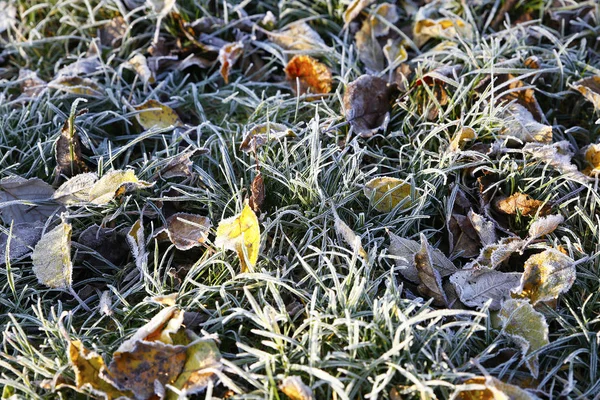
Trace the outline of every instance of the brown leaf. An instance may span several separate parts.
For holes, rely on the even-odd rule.
[[[312,29],[305,21],[288,25],[285,30],[282,30],[278,32],[270,32],[268,35],[269,39],[276,44],[287,50],[301,51],[321,49],[326,47],[325,43],[317,32]]]
[[[26,69],[19,69],[19,75],[18,79],[20,82],[20,89],[23,95],[30,98],[34,98],[39,96],[47,87],[47,83],[43,80],[39,78],[36,72]]]
[[[534,89],[530,87],[526,88],[524,82],[511,74],[505,74],[498,76],[495,85],[500,85],[510,81],[507,87],[503,88],[502,90],[508,93],[502,95],[498,100],[504,100],[508,102],[516,101],[519,104],[527,109],[537,121],[541,121],[544,114],[536,98]]]
[[[468,217],[460,214],[452,214],[452,215],[448,224],[449,230],[453,240],[452,247],[452,255],[459,256],[465,258],[469,258],[479,255],[481,244],[476,231]]]
[[[88,172],[88,167],[83,158],[81,151],[82,145],[75,124],[75,118],[87,112],[87,108],[76,113],[77,101],[71,106],[71,113],[63,125],[60,136],[56,142],[56,151],[55,155],[57,164],[55,172],[57,181],[60,180],[61,175],[68,177],[83,173]]]
[[[101,44],[105,46],[116,48],[120,46],[122,39],[125,35],[128,29],[127,24],[125,20],[122,16],[119,16],[114,18],[104,25],[102,28],[98,29],[98,35],[100,39]]]
[[[361,30],[355,34],[355,41],[358,57],[368,71],[373,72],[378,72],[384,70],[384,55],[383,50],[374,32],[370,19],[366,19],[363,23]]]
[[[247,153],[255,150],[271,140],[278,140],[287,137],[295,137],[294,132],[285,125],[279,123],[269,122],[256,125],[246,133],[240,147],[241,150]]]
[[[232,67],[235,64],[242,54],[244,49],[244,46],[242,42],[233,42],[235,43],[230,43],[224,46],[219,50],[219,54],[218,59],[221,65],[220,73],[224,80],[227,85],[229,82],[229,74]]]
[[[509,215],[513,215],[518,214],[526,216],[535,215],[539,210],[539,215],[542,216],[547,215],[551,209],[551,205],[546,204],[542,201],[533,199],[530,195],[518,192],[510,196],[499,199],[495,201],[494,205],[497,210]]]
[[[265,197],[265,188],[263,178],[261,173],[259,172],[253,180],[251,187],[251,195],[249,200],[249,204],[252,209],[256,212],[260,211],[260,207],[261,207],[264,201]]]
[[[461,389],[458,395],[457,399],[462,400],[540,400],[537,396],[529,393],[518,386],[503,382],[495,378],[489,376],[487,377],[477,377],[469,379],[464,383],[467,385],[482,385],[482,388],[466,389]]]
[[[285,68],[286,77],[290,82],[293,91],[298,96],[308,93],[315,94],[314,96],[310,96],[310,99],[317,99],[323,97],[319,95],[330,93],[332,86],[332,75],[330,70],[326,65],[307,55],[297,55],[292,58]]]
[[[97,97],[101,97],[104,95],[101,87],[91,79],[74,76],[59,76],[59,77],[48,83],[48,87],[54,89],[81,96]]]
[[[184,251],[200,245],[206,241],[211,224],[209,219],[207,217],[186,213],[177,213],[167,219],[167,233],[170,240],[175,245],[177,249]]]
[[[433,267],[432,257],[430,251],[430,247],[425,235],[421,234],[421,248],[414,256],[414,262],[418,273],[418,277],[421,283],[418,286],[418,291],[423,295],[434,299],[433,304],[439,306],[448,306],[448,300],[442,286],[441,277],[440,273]]]
[[[600,76],[593,76],[581,80],[576,82],[572,85],[573,89],[578,91],[589,101],[594,105],[595,109],[600,110]]]
[[[363,137],[369,137],[381,130],[385,131],[390,118],[390,113],[391,89],[385,80],[381,78],[369,75],[363,75],[348,85],[343,98],[343,102],[346,118],[356,133]]]

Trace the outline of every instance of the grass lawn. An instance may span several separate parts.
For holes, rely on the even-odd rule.
[[[391,0],[387,3],[370,0],[1,0],[0,9],[0,383],[2,398],[269,399],[600,399],[600,193],[600,4],[594,0]]]

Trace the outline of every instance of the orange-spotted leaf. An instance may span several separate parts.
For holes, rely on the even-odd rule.
[[[216,233],[215,246],[236,251],[240,259],[242,272],[247,272],[255,265],[258,259],[260,240],[260,227],[256,215],[247,201],[241,213],[235,216],[225,219],[220,222]]]
[[[312,57],[307,55],[297,55],[290,60],[285,69],[286,76],[290,83],[293,90],[297,96],[309,93],[316,95],[321,95],[329,93],[332,87],[332,75],[330,69],[324,64]],[[311,98],[319,98],[322,96],[311,96]]]

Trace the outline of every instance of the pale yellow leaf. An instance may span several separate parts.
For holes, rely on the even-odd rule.
[[[302,379],[298,376],[289,376],[284,378],[279,387],[282,392],[292,400],[313,400],[313,395],[312,391],[310,387],[303,383]]]
[[[43,235],[35,247],[31,255],[33,267],[33,271],[41,284],[54,288],[66,289],[71,286],[72,282],[71,239],[72,228],[71,224],[62,221],[61,224]]]
[[[113,170],[107,173],[90,188],[89,195],[89,201],[94,204],[100,205],[108,203],[116,197],[129,191],[135,189],[153,186],[150,183],[139,180],[132,169],[126,170]]]
[[[378,177],[369,181],[364,187],[364,193],[366,197],[368,197],[375,209],[381,212],[390,212],[401,203],[403,209],[409,208],[412,204],[410,197],[411,195],[411,185],[403,180],[397,178],[387,177]]]
[[[140,112],[136,114],[136,118],[142,127],[147,130],[152,128],[159,129],[164,129],[177,126],[182,126],[183,124],[175,111],[170,107],[155,100],[149,100],[133,108]]]

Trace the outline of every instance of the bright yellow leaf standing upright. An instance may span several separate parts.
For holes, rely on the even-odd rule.
[[[246,202],[242,211],[239,215],[222,220],[219,224],[216,235],[215,244],[216,246],[236,251],[240,259],[242,272],[246,272],[257,263],[260,243],[260,228],[256,215],[247,202]]]

